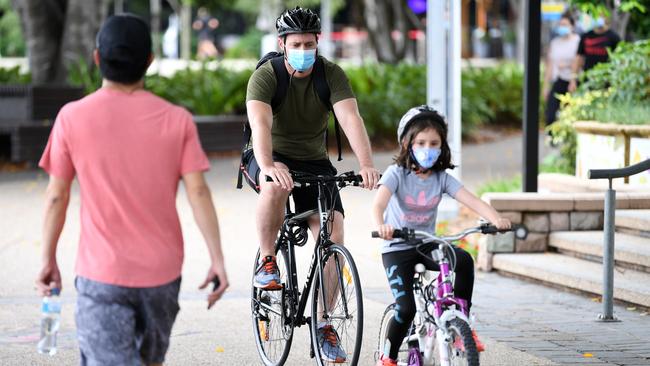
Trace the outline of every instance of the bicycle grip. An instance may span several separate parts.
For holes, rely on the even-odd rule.
[[[401,238],[406,239],[408,238],[408,234],[402,230],[398,229],[394,229],[393,234],[393,238]],[[372,231],[371,234],[372,238],[379,238],[380,236],[378,231]]]

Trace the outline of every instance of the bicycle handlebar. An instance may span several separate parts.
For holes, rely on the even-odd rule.
[[[346,172],[335,176],[321,175],[316,175],[295,171],[289,171],[294,182],[294,187],[311,186],[309,185],[332,183],[337,183],[341,187],[349,185],[360,186],[363,181],[362,176],[356,174],[352,171]],[[272,177],[266,176],[266,181],[269,182],[273,181]]]
[[[458,234],[454,235],[439,237],[426,232],[413,230],[408,228],[396,229],[393,232],[393,238],[408,240],[416,240],[418,237],[428,239],[428,241],[442,240],[448,242],[460,240],[466,236],[475,233],[490,234],[503,233],[513,231],[518,239],[525,239],[528,234],[527,228],[523,225],[517,225],[519,224],[512,225],[510,229],[498,229],[496,226],[486,223],[474,228],[467,229]],[[370,235],[374,238],[380,238],[378,231],[373,231]]]

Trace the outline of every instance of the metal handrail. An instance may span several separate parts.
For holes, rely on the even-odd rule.
[[[650,170],[650,158],[644,161],[627,167],[616,169],[590,169],[588,172],[588,179],[608,179],[609,183],[609,187],[605,193],[604,208],[604,217],[603,232],[604,236],[603,251],[603,313],[599,315],[599,320],[607,322],[618,321],[613,312],[614,269],[615,253],[615,220],[616,192],[613,188],[612,183],[612,179],[626,177]]]
[[[638,174],[645,171],[650,170],[650,159],[646,160],[638,163],[627,167],[616,169],[590,169],[588,172],[588,179],[610,179],[627,177]]]

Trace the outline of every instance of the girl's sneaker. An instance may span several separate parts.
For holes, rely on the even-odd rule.
[[[397,366],[397,362],[387,357],[382,354],[376,364],[376,366]]]
[[[485,347],[483,343],[480,341],[478,336],[475,330],[472,330],[472,335],[476,345],[477,349],[478,352],[482,352],[485,351]]]

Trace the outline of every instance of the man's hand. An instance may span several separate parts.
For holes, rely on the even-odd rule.
[[[218,266],[212,265],[209,270],[205,280],[198,289],[204,289],[217,277],[219,281],[219,286],[212,291],[208,296],[208,310],[221,298],[225,291],[229,286],[227,275],[223,266]]]
[[[266,176],[269,176],[277,186],[281,186],[284,190],[291,191],[293,188],[293,180],[290,174],[289,170],[282,166],[274,165],[275,166],[264,167],[260,167],[261,174],[260,179],[262,181],[266,179]]]
[[[359,172],[363,179],[362,187],[372,190],[376,188],[378,184],[380,175],[379,171],[373,167],[362,167]]]
[[[37,290],[39,291],[40,296],[48,296],[51,294],[51,290],[55,288],[62,290],[62,282],[60,272],[56,260],[46,262],[42,267],[36,281]]]

